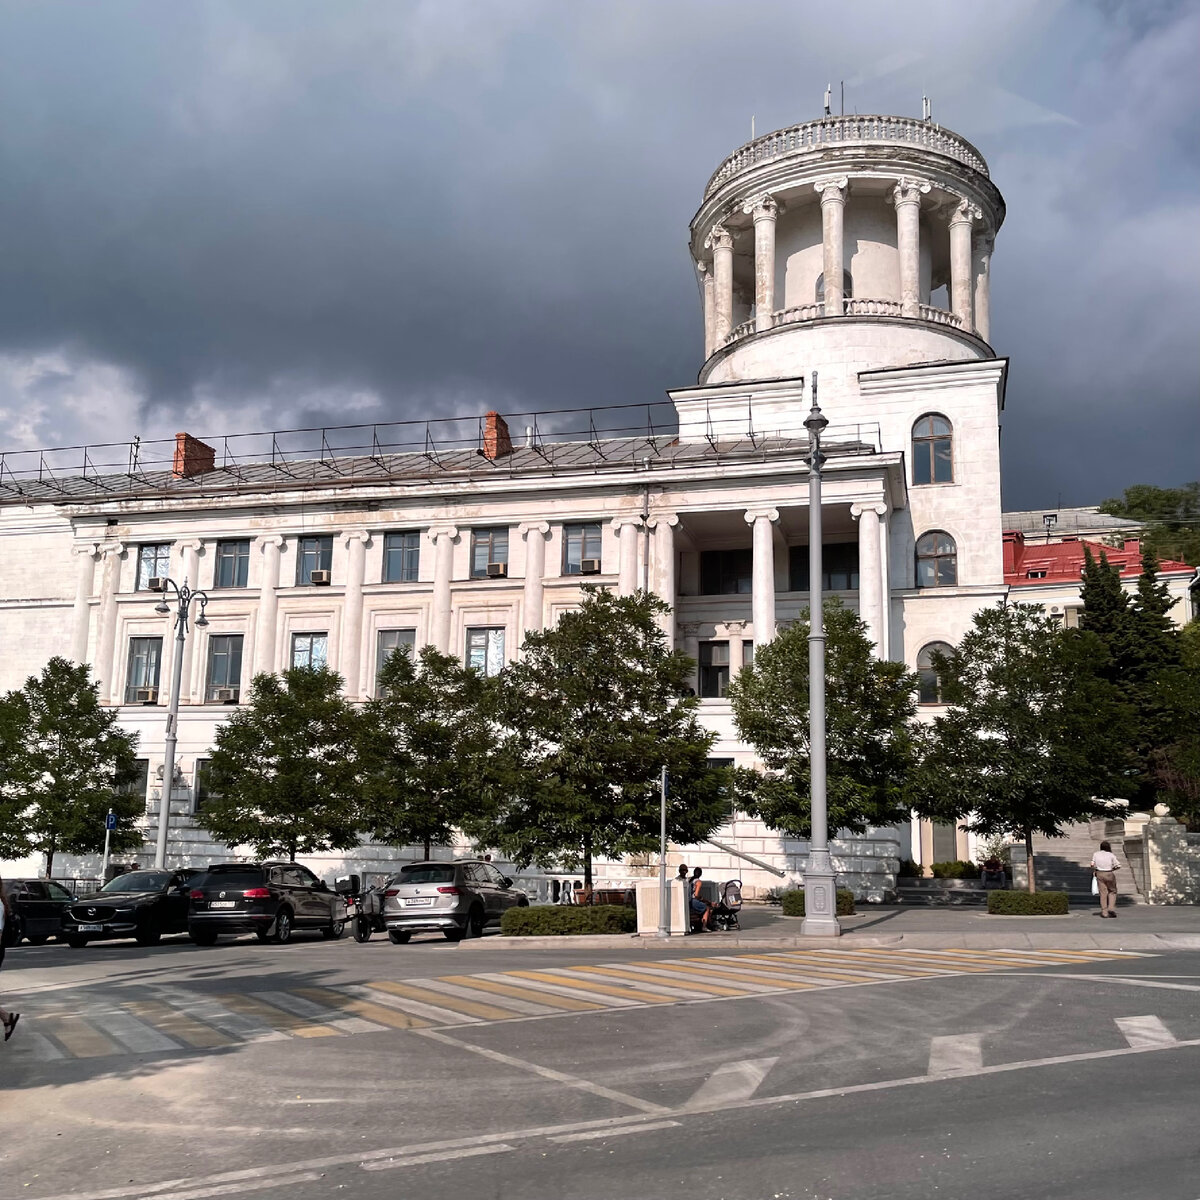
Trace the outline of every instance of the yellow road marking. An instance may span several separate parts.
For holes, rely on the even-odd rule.
[[[247,994],[229,994],[215,997],[232,1010],[257,1019],[278,1030],[306,1038],[340,1036],[337,1030],[285,1011]]]
[[[336,1008],[384,1025],[399,1029],[419,1028],[428,1027],[433,1022],[362,999],[348,996],[331,989],[315,987],[294,989],[294,993],[329,1007]]]
[[[433,990],[391,981],[381,981],[367,984],[369,988],[385,991],[391,994],[486,1020],[506,1020],[523,1014],[496,1006],[464,999]]]
[[[37,1022],[39,1028],[45,1027],[73,1056],[81,1058],[98,1057],[121,1053],[122,1048],[107,1038],[94,1027],[77,1016],[45,1016]]]
[[[535,971],[511,971],[503,973],[509,976],[537,980],[555,985],[583,990],[598,994],[633,1000],[646,1003],[675,1003],[667,997],[652,993],[639,991],[630,987],[616,986],[589,979],[582,980],[565,975],[558,975]]]
[[[861,974],[846,974],[828,969],[819,964],[810,965],[798,962],[782,961],[766,955],[739,955],[736,962],[746,961],[746,971],[754,970],[781,976],[785,974],[806,976],[810,979],[829,980],[840,982],[862,982],[871,977]],[[737,963],[730,963],[736,969]]]
[[[562,996],[542,991],[481,979],[467,975],[440,977],[443,981],[471,987],[492,993],[571,1011],[604,1010],[606,1006],[599,1003],[573,997]]]
[[[867,951],[852,951],[852,956],[844,959],[833,957],[839,952],[832,952],[816,961],[844,963],[848,969],[853,969],[856,964],[864,970],[883,971],[905,977],[932,978],[958,969],[947,965],[921,965],[898,962],[884,958],[871,957]]]
[[[159,1030],[192,1046],[200,1048],[214,1048],[234,1044],[233,1039],[160,1002],[151,1000],[128,1001],[122,1006],[134,1015],[147,1021]]]
[[[683,961],[671,961],[669,965],[673,969],[684,971],[696,971],[708,975],[714,975],[733,981],[742,980],[760,986],[777,988],[781,990],[805,990],[817,986],[811,983],[795,982],[780,979],[774,972],[763,971],[759,976],[751,976],[748,970],[739,970],[722,965],[713,965],[693,966]],[[707,964],[709,960],[695,959],[690,963]],[[756,994],[748,991],[744,994]]]
[[[674,985],[681,989],[707,992],[716,995],[732,996],[745,994],[737,990],[688,977],[683,979],[673,980],[665,975],[651,975],[620,968],[604,966],[581,966],[573,969],[586,972],[612,976],[646,984],[669,988]]]

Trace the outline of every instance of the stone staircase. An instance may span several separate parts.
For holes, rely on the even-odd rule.
[[[1124,854],[1124,821],[1100,819],[1068,826],[1062,838],[1048,838],[1038,835],[1033,840],[1037,886],[1039,890],[1060,890],[1068,892],[1073,904],[1097,903],[1091,892],[1092,875],[1090,861],[1101,840],[1108,840],[1122,868],[1117,873],[1118,904],[1140,904],[1146,902],[1138,890],[1135,877]],[[1021,891],[1027,886],[1024,846],[1012,846],[1013,887]]]

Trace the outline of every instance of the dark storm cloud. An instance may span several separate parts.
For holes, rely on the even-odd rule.
[[[194,430],[209,433],[288,425],[653,401],[696,376],[701,320],[685,230],[710,170],[750,134],[816,115],[826,80],[848,79],[847,107],[915,113],[928,90],[938,117],[983,148],[1010,208],[994,259],[993,342],[1013,359],[1004,437],[1007,504],[1096,500],[1138,478],[1171,483],[1197,475],[1196,87],[1190,52],[1200,34],[1194,6],[927,3],[919,16],[890,2],[837,8],[797,3],[610,2],[212,3],[7,3],[0,17],[0,444],[37,444]],[[1128,435],[1129,408],[1143,433]]]

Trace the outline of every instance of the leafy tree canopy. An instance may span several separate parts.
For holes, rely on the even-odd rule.
[[[916,761],[915,697],[918,679],[901,664],[876,658],[862,620],[833,599],[825,604],[827,787],[829,829],[858,831],[908,818],[908,791]],[[754,747],[767,772],[738,770],[736,779],[739,807],[793,837],[811,836],[809,729],[808,613],[798,623],[755,651],[754,663],[737,674],[729,689],[737,730]]]
[[[1193,566],[1200,565],[1200,480],[1175,488],[1162,488],[1141,483],[1126,488],[1122,496],[1105,500],[1099,507],[1101,512],[1145,522],[1144,540],[1158,558],[1185,562]]]
[[[285,855],[289,858],[331,849],[346,850],[358,845],[360,771],[358,757],[359,716],[340,694],[341,677],[325,669],[296,668],[279,675],[260,674],[253,680],[249,704],[239,708],[218,731],[207,778],[212,797],[199,817],[201,823],[217,840],[231,847],[249,845],[262,857]]]
[[[0,699],[0,857],[21,857],[34,852],[45,853],[47,875],[52,872],[55,853],[100,853],[105,841],[105,816],[111,807],[118,819],[110,844],[115,851],[140,847],[144,838],[134,823],[144,812],[144,797],[117,793],[136,777],[136,737],[119,730],[116,711],[100,706],[97,685],[91,681],[89,668],[54,656],[37,677],[29,677],[23,688]]]

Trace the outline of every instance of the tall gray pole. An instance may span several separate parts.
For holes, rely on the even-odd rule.
[[[825,718],[826,664],[822,585],[822,543],[821,470],[824,460],[819,439],[828,422],[817,403],[817,373],[813,371],[811,409],[805,423],[809,436],[809,511],[810,607],[809,664],[811,824],[810,852],[804,877],[805,915],[801,928],[802,935],[836,937],[842,932],[836,913],[836,877],[829,852],[826,777],[826,723]]]
[[[667,939],[670,935],[670,896],[668,892],[667,871],[667,802],[668,770],[664,764],[661,771],[660,792],[660,861],[659,868],[660,904],[658,936]]]

